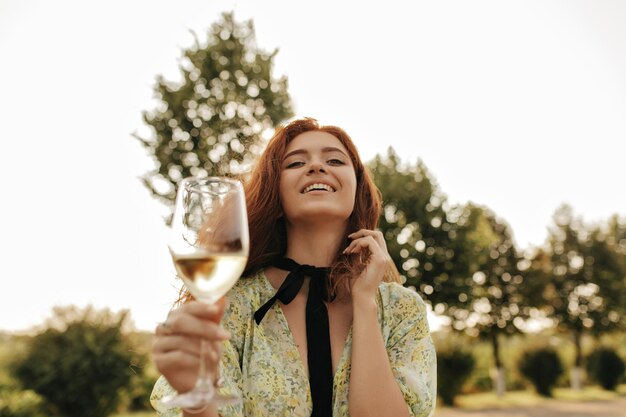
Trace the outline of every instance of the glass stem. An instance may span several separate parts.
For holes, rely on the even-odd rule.
[[[212,374],[208,370],[207,364],[208,358],[208,344],[209,342],[204,339],[201,339],[200,363],[199,368],[199,374],[198,379],[196,383],[195,390],[202,391],[208,393],[212,393],[214,389],[213,382]]]

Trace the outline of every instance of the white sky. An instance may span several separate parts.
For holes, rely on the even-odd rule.
[[[0,174],[2,201],[0,212],[0,309],[0,329],[20,330],[41,322],[55,305],[70,304],[130,308],[137,327],[151,330],[165,315],[175,296],[173,270],[166,247],[162,208],[137,179],[152,164],[131,133],[142,130],[141,111],[152,108],[152,87],[157,73],[176,80],[181,49],[192,44],[191,29],[202,37],[221,12],[234,10],[237,20],[254,19],[259,45],[268,51],[278,47],[275,75],[287,74],[297,113],[344,127],[356,141],[365,160],[392,145],[408,162],[422,158],[452,203],[474,202],[487,205],[511,224],[520,247],[542,243],[553,212],[561,202],[568,202],[587,220],[601,220],[613,213],[626,214],[625,171],[626,99],[626,1],[400,1],[371,2],[319,0],[315,2],[255,1],[72,1],[0,0]]]

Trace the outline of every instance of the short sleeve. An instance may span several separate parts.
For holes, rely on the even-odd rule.
[[[413,417],[428,417],[434,414],[436,402],[436,355],[428,325],[425,304],[419,295],[413,291],[401,288],[402,291],[394,291],[390,305],[396,318],[394,327],[390,331],[387,343],[387,349],[391,367],[407,404]]]

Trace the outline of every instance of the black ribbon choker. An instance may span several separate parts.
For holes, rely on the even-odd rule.
[[[273,297],[271,298],[255,312],[254,317],[258,326],[275,302],[279,300],[284,304],[288,304],[296,297],[302,286],[306,276],[310,276],[309,291],[306,307],[306,325],[309,378],[313,406],[312,417],[332,417],[332,399],[333,383],[331,350],[329,330],[328,313],[324,302],[333,300],[328,295],[326,280],[330,268],[320,268],[308,265],[301,265],[289,258],[282,258],[274,261],[274,266],[290,272]]]

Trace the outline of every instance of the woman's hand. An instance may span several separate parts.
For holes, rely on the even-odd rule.
[[[375,299],[377,288],[382,281],[390,260],[383,234],[379,231],[375,231],[364,229],[357,231],[348,236],[352,241],[344,251],[343,254],[361,254],[365,258],[366,266],[360,276],[353,280],[351,289],[353,301],[360,299],[371,300]]]
[[[231,337],[219,324],[224,312],[227,299],[223,298],[214,304],[209,305],[196,301],[189,302],[170,312],[166,321],[157,326],[153,348],[153,358],[158,371],[166,378],[171,386],[179,392],[186,392],[193,388],[198,377],[200,360],[200,342],[202,338],[207,341],[208,358],[207,367],[210,374],[217,375],[221,352],[221,342]]]

